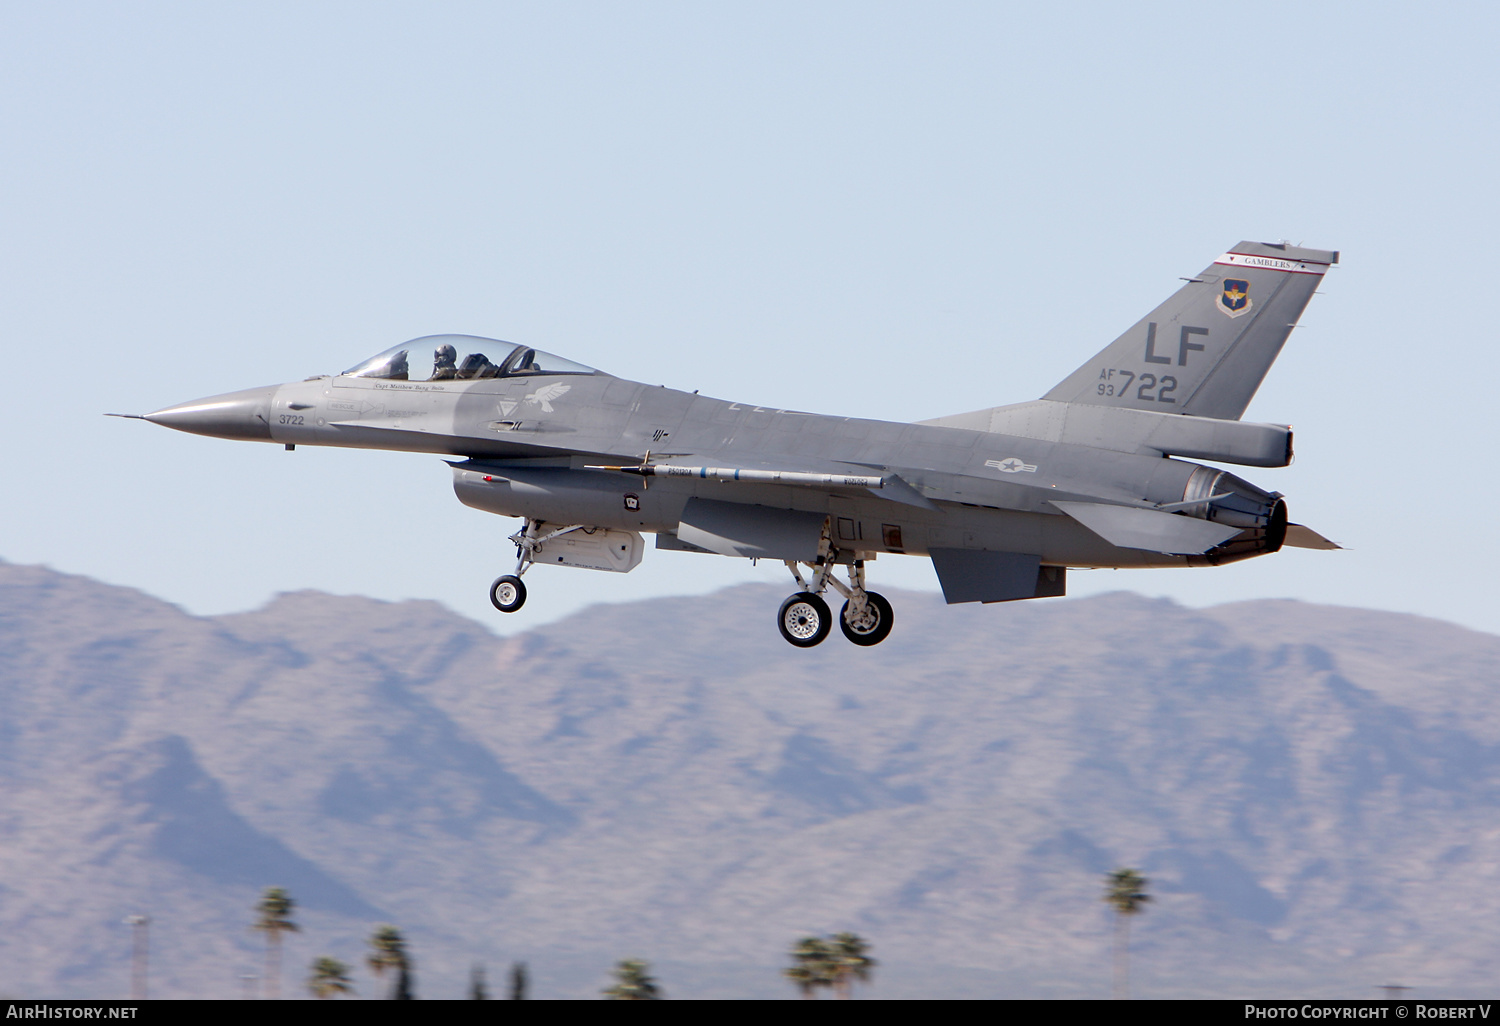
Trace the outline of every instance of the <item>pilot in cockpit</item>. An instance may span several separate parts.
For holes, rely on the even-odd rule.
[[[456,356],[456,348],[450,344],[444,344],[436,348],[434,368],[431,380],[436,381],[453,379],[457,377]]]

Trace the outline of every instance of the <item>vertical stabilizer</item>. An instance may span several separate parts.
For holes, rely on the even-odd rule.
[[[1338,253],[1269,243],[1241,242],[1044,396],[1047,400],[1237,420],[1243,413],[1329,267],[1338,262]]]

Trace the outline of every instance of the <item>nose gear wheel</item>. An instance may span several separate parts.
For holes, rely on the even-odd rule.
[[[832,614],[822,598],[810,592],[800,592],[789,597],[782,603],[778,616],[778,626],[783,637],[794,646],[805,648],[813,647],[825,640],[831,630]]]
[[[507,613],[518,611],[524,604],[526,599],[526,588],[520,578],[514,575],[505,575],[493,582],[490,591],[491,602],[499,611]]]
[[[517,562],[514,573],[502,576],[494,581],[490,589],[490,600],[498,611],[508,613],[517,611],[524,605],[527,593],[521,577],[535,562],[536,554],[546,542],[554,538],[582,529],[584,525],[574,525],[557,528],[546,533],[541,533],[543,521],[526,517],[521,529],[508,539],[516,545]]]

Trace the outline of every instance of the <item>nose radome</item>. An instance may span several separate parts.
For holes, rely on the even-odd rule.
[[[187,432],[223,438],[251,440],[270,440],[269,412],[272,400],[279,386],[275,385],[233,392],[178,404],[144,415],[144,419],[156,424]]]

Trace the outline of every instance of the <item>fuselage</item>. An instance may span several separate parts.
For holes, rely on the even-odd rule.
[[[1053,501],[1109,502],[1150,509],[1192,498],[1189,485],[1208,468],[1183,460],[973,430],[820,415],[721,400],[594,372],[418,382],[338,374],[216,397],[149,414],[154,422],[200,433],[278,443],[425,452],[463,459],[455,468],[455,490],[462,502],[498,514],[655,533],[660,547],[671,548],[685,504],[694,496],[827,514],[837,544],[848,552],[925,554],[932,548],[994,550],[1033,553],[1048,565],[1080,567],[1167,567],[1225,561],[1114,546],[1053,506]],[[812,489],[767,484],[674,478],[646,480],[590,467],[649,455],[667,463],[677,456],[732,465],[895,473],[928,501],[928,507],[896,501],[865,489]]]

